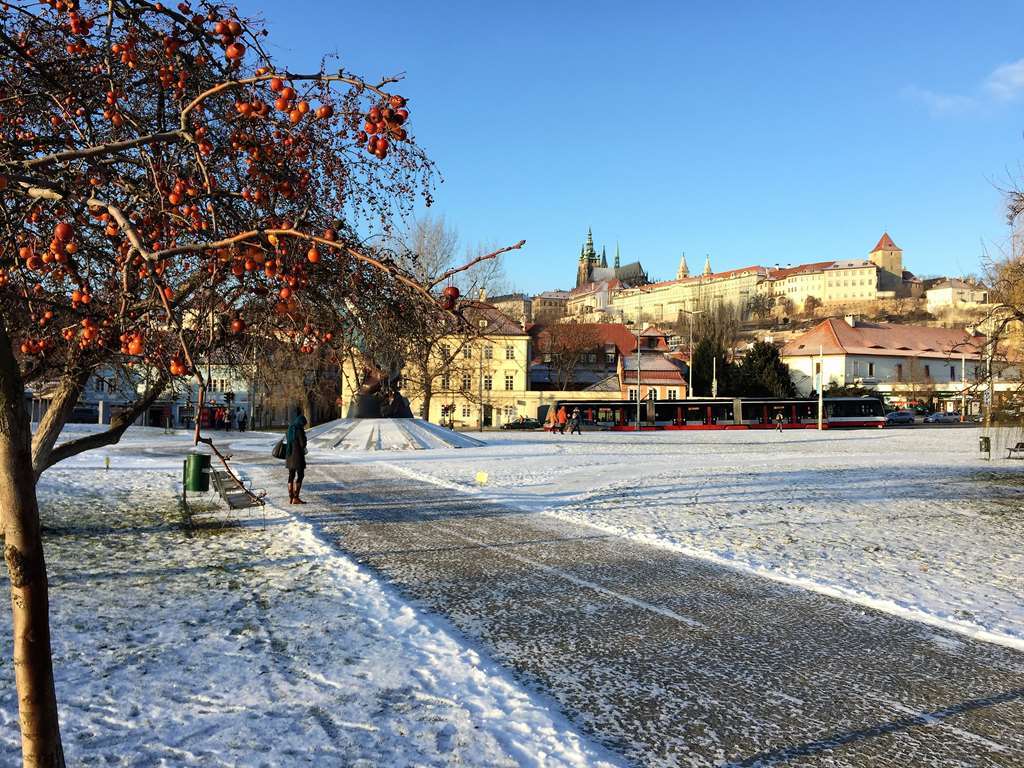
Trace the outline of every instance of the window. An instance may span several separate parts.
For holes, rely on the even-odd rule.
[[[870,377],[874,377],[875,375],[875,364],[873,363],[868,363],[868,376]]]
[[[902,383],[903,379],[903,364],[899,362],[896,366],[896,380]]]
[[[930,365],[925,365],[924,368],[924,375],[926,379],[931,377],[930,376]]]
[[[616,357],[615,352],[605,352],[605,362],[611,364],[615,363]]]
[[[637,389],[633,388],[628,388],[628,400],[633,401],[637,400]]]
[[[505,380],[505,390],[513,390],[515,382],[514,375],[510,373],[506,373],[504,378]]]
[[[450,390],[450,375],[446,373],[442,375],[440,384],[442,390]]]
[[[484,359],[489,360],[493,359],[493,350],[492,346],[488,345],[483,348],[483,355]]]
[[[446,362],[450,359],[450,347],[447,345],[440,345],[439,350],[442,360]]]
[[[950,380],[955,382],[956,378],[956,369],[955,365],[951,366],[950,367]]]
[[[546,363],[550,363],[552,360],[552,355],[549,353],[544,353],[543,356],[543,362]]]
[[[468,391],[471,387],[472,383],[470,374],[462,374],[462,378],[461,382],[463,391]]]
[[[463,347],[462,351],[464,359],[468,359],[472,357],[472,350],[468,345]]]
[[[463,418],[469,418],[471,415],[471,409],[469,405],[462,405],[462,414]]]
[[[597,361],[597,354],[595,353],[587,353],[587,354],[586,358],[588,363],[596,363]]]
[[[485,374],[483,378],[483,388],[486,390],[491,390],[493,382],[492,375],[490,374]]]
[[[668,388],[666,392],[666,399],[670,400],[674,400],[678,399],[678,391],[672,388]]]
[[[103,379],[97,378],[94,383],[94,388],[96,392],[106,392],[106,383]]]
[[[510,345],[506,345],[505,350],[505,358],[508,360],[515,360],[515,350],[514,346]]]
[[[504,415],[507,420],[514,418],[515,414],[515,406],[504,406]]]

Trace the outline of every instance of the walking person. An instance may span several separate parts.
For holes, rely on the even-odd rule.
[[[782,412],[777,412],[774,418],[777,430],[780,434],[783,430],[784,418]]]
[[[233,431],[237,426],[237,413],[235,409],[228,407],[226,414],[226,431]]]
[[[247,424],[247,414],[245,410],[240,408],[238,421],[239,427],[239,432],[245,432]]]
[[[294,504],[302,504],[306,503],[299,497],[304,477],[304,472],[306,465],[306,455],[307,439],[304,427],[307,423],[305,418],[300,412],[293,420],[288,429],[286,439],[286,464],[288,471],[289,503]]]
[[[582,435],[581,428],[581,413],[578,407],[573,410],[569,421],[570,427],[570,435],[574,434],[578,434]]]
[[[557,412],[557,421],[559,432],[560,434],[564,435],[568,418],[565,406],[561,406]]]

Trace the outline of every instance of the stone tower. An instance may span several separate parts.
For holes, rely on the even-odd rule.
[[[685,251],[681,257],[681,258],[677,272],[676,279],[681,280],[689,277],[689,273],[688,266],[686,260]]]
[[[869,254],[869,260],[879,268],[879,290],[900,292],[903,287],[903,275],[902,252],[886,231]]]
[[[710,256],[709,253],[706,257],[706,260],[703,271],[703,276],[710,276],[712,273],[713,275],[710,260]]]

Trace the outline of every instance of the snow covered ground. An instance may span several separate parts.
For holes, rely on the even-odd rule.
[[[542,434],[488,433],[488,447],[448,451],[422,451],[384,459],[394,470],[526,510],[543,511],[836,596],[1024,650],[1024,465],[1006,460],[982,461],[978,451],[979,429],[954,427],[845,431],[703,431],[646,433],[588,433],[577,437]],[[1021,439],[1013,435],[1000,435],[994,445]]]
[[[616,761],[584,740],[542,697],[524,690],[491,661],[455,638],[442,621],[421,614],[281,508],[235,526],[184,529],[175,498],[188,437],[132,428],[119,446],[83,455],[47,472],[40,487],[50,579],[57,688],[68,765],[184,766],[383,765],[555,766],[612,765]],[[18,762],[19,738],[10,654],[10,615],[0,610],[0,765]],[[247,436],[248,443],[269,448],[274,437]],[[104,455],[112,458],[110,471],[103,470]]]

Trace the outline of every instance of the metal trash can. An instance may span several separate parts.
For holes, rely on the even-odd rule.
[[[207,492],[209,488],[209,471],[211,458],[210,454],[196,452],[188,453],[185,463],[184,478],[184,491],[199,492]]]
[[[991,436],[981,435],[979,438],[979,448],[980,452],[991,454]]]

